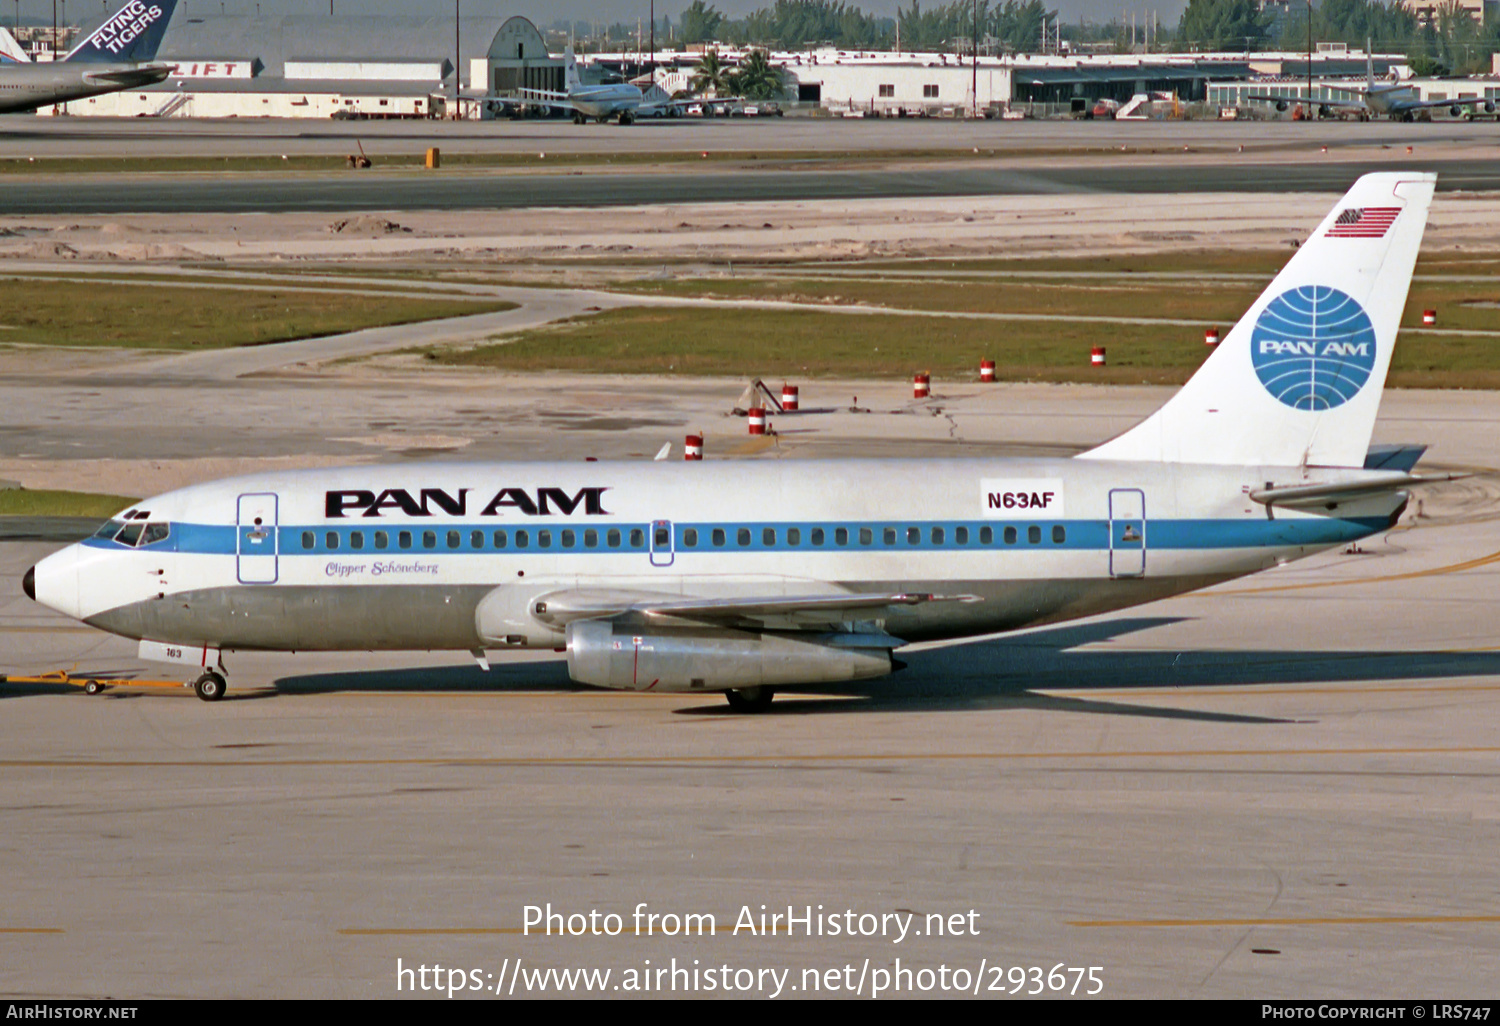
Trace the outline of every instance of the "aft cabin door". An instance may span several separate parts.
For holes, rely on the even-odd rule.
[[[278,496],[271,493],[241,495],[238,500],[236,531],[237,537],[236,548],[239,582],[245,584],[272,584],[278,580]]]
[[[1109,524],[1109,561],[1111,577],[1124,578],[1144,576],[1146,555],[1146,525],[1144,492],[1139,489],[1112,489],[1109,494],[1110,519]]]
[[[674,561],[674,534],[672,522],[663,520],[652,522],[650,533],[650,560],[653,566],[664,567],[671,566]]]

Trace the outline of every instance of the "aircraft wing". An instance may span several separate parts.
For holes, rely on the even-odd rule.
[[[879,611],[894,606],[914,606],[932,602],[977,601],[974,595],[943,596],[923,593],[843,593],[797,596],[756,596],[725,598],[699,598],[603,589],[574,589],[542,595],[531,610],[537,618],[560,626],[581,619],[633,619],[647,622],[669,618],[727,625],[752,625],[763,627],[770,623],[789,629],[808,629],[855,620],[873,618]]]
[[[572,101],[568,94],[555,91],[524,88],[517,90],[515,98],[528,104],[532,105],[564,110],[575,110],[576,106]]]
[[[1471,97],[1462,99],[1440,100],[1403,100],[1398,102],[1397,107],[1398,111],[1445,108],[1465,106],[1486,106],[1491,105],[1496,101],[1483,97]]]
[[[1304,97],[1288,95],[1262,94],[1246,94],[1246,99],[1257,101],[1291,105],[1305,105],[1310,102]],[[1312,101],[1311,106],[1345,108],[1363,110],[1368,109],[1363,101],[1328,99]]]

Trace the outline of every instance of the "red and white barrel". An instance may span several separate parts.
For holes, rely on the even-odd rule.
[[[762,408],[756,407],[748,410],[748,434],[753,435],[765,435],[767,427],[766,411]]]
[[[1098,345],[1091,348],[1091,364],[1095,366],[1104,366],[1106,363],[1106,348]]]
[[[698,461],[703,459],[703,436],[696,434],[691,434],[686,436],[684,448],[684,461]]]
[[[1435,326],[1437,322],[1437,311],[1432,309],[1423,310],[1422,323],[1426,326]]]
[[[914,374],[913,385],[913,394],[915,399],[923,399],[928,397],[930,392],[930,375],[925,373]]]
[[[1217,346],[1220,341],[1220,333],[1218,328],[1210,328],[1205,331],[1205,342],[1206,346],[1213,347]]]
[[[799,391],[798,386],[789,384],[784,384],[782,388],[781,397],[781,404],[784,411],[797,411],[799,408]]]
[[[995,380],[995,363],[993,360],[983,359],[980,365],[980,381],[984,383],[993,383]]]

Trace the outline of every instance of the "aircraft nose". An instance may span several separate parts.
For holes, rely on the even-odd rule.
[[[27,570],[23,578],[22,585],[23,591],[29,599],[35,600],[36,596],[35,587],[35,566]]]

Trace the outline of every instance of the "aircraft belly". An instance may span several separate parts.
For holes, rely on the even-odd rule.
[[[330,587],[268,585],[201,589],[119,607],[89,617],[86,623],[124,636],[191,645],[204,644],[225,648],[291,651],[400,650],[471,650],[479,646],[473,614],[480,600],[492,589],[492,585],[397,585]]]

